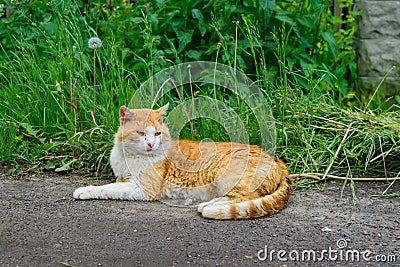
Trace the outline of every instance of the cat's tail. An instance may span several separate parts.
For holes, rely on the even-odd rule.
[[[270,215],[278,212],[287,206],[292,192],[292,187],[293,179],[288,176],[283,179],[276,190],[272,194],[257,198],[240,202],[235,202],[225,197],[212,200],[209,202],[200,204],[197,209],[202,215],[205,218],[224,220],[229,219],[240,219],[253,218]]]

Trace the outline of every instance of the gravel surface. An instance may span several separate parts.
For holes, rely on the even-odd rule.
[[[100,184],[108,181],[85,180],[77,175],[39,174],[21,177],[11,177],[0,173],[0,266],[210,266],[400,266],[400,198],[382,199],[372,196],[382,192],[388,184],[364,182],[355,184],[359,204],[353,207],[350,188],[346,187],[342,199],[340,195],[342,182],[326,182],[323,192],[313,189],[295,192],[288,207],[276,215],[253,220],[221,221],[207,220],[200,217],[194,208],[184,208],[172,207],[159,202],[99,201],[74,201],[71,196],[74,189],[85,184]],[[389,191],[400,192],[400,181],[397,181]]]

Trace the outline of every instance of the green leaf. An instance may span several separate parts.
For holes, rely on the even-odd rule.
[[[338,83],[339,88],[340,92],[343,97],[347,95],[348,91],[348,84],[347,80],[343,79],[345,78],[340,78],[337,83]]]
[[[283,15],[276,15],[275,18],[280,21],[284,22],[294,27],[298,26],[297,25],[295,21],[291,18],[287,16]]]
[[[187,44],[191,42],[193,33],[193,30],[188,30],[187,32],[179,31],[176,34],[179,42],[178,46],[178,50],[177,52],[179,53],[183,51]]]
[[[268,24],[268,22],[269,22],[274,10],[275,10],[276,5],[276,1],[274,0],[260,0],[260,5],[263,11],[264,18]]]
[[[192,17],[199,20],[203,21],[204,20],[204,16],[203,15],[199,9],[193,9],[192,12]]]
[[[300,65],[304,74],[307,78],[310,76],[310,68],[309,64],[305,61],[301,59],[300,60]]]
[[[58,172],[67,171],[73,168],[71,166],[75,161],[76,163],[77,159],[73,159],[69,161],[66,163],[62,163],[64,164],[60,167],[55,169],[55,172]]]
[[[289,57],[285,60],[287,60],[288,67],[291,72],[293,69],[294,64],[298,61],[297,60],[293,58]]]
[[[23,127],[27,134],[33,137],[36,137],[37,136],[37,132],[39,131],[34,130],[32,125],[31,125],[27,123],[21,123],[19,124]]]
[[[43,167],[46,170],[52,170],[56,169],[57,164],[58,162],[54,160],[50,160],[46,162]]]
[[[157,14],[150,14],[148,17],[148,21],[149,21],[151,25],[156,26],[158,25],[159,21],[157,17]]]
[[[143,19],[139,17],[131,17],[127,19],[129,21],[135,24],[139,24],[143,22]]]
[[[400,104],[400,95],[395,95],[395,99],[398,104]]]
[[[205,35],[207,30],[207,26],[204,22],[204,17],[200,10],[198,9],[193,9],[192,12],[192,16],[193,18],[198,20],[198,27],[201,34],[203,36]]]
[[[201,51],[191,50],[190,50],[186,52],[186,56],[195,60],[200,60],[202,53]]]
[[[276,5],[276,4],[275,0],[260,0],[260,5],[264,11],[270,10],[274,10]]]
[[[322,12],[323,5],[323,1],[317,0],[311,0],[310,2],[313,10],[315,14],[319,15],[320,12]]]
[[[327,42],[328,46],[328,51],[331,56],[332,56],[334,62],[336,60],[338,52],[338,47],[337,42],[332,32],[322,32],[321,35],[323,39]]]
[[[301,25],[311,29],[314,29],[315,28],[314,19],[309,16],[307,16],[301,15],[303,16],[298,16],[297,20]]]
[[[356,78],[357,74],[356,72],[357,68],[357,63],[353,61],[354,62],[350,62],[349,64],[349,68],[351,75],[352,78]]]

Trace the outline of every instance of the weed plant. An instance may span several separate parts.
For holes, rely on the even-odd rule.
[[[353,52],[346,48],[340,53],[335,40],[341,36],[330,31],[327,24],[321,24],[321,16],[328,7],[312,2],[279,1],[273,6],[253,5],[247,2],[242,6],[227,5],[222,7],[220,1],[211,1],[201,9],[200,2],[183,1],[181,6],[162,1],[151,1],[147,3],[122,1],[111,9],[95,1],[88,5],[72,1],[21,1],[13,7],[9,1],[7,6],[15,8],[10,18],[1,18],[0,67],[0,163],[17,167],[24,164],[46,170],[65,171],[75,169],[86,172],[110,173],[108,158],[114,134],[118,126],[118,107],[128,104],[136,89],[151,76],[166,67],[190,60],[209,60],[227,64],[249,75],[258,85],[273,111],[277,130],[277,157],[285,159],[292,173],[316,172],[347,177],[398,177],[400,170],[400,122],[399,107],[394,104],[390,108],[370,97],[366,103],[350,88],[345,74],[355,76]],[[164,98],[173,106],[194,96],[208,96],[222,101],[234,109],[246,125],[251,143],[260,144],[258,127],[248,107],[234,95],[211,86],[182,89],[181,93],[172,92]],[[186,125],[180,137],[197,139],[210,138],[216,141],[229,141],[224,129],[210,120],[200,119]],[[90,37],[100,37],[103,42],[95,51],[87,46]],[[307,32],[314,38],[316,33],[321,36],[317,39],[306,40],[300,33]]]

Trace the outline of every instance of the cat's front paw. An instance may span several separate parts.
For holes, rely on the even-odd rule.
[[[229,198],[227,197],[218,197],[213,199],[212,199],[209,201],[198,204],[197,208],[199,213],[202,213],[205,207],[207,206],[216,205],[220,205],[229,204],[230,202]]]
[[[202,213],[203,210],[205,206],[206,206],[210,203],[206,202],[205,202],[198,204],[197,209],[199,213]]]
[[[73,197],[76,199],[84,200],[91,199],[95,198],[93,190],[94,187],[92,186],[89,186],[85,187],[81,187],[75,190],[73,194]]]

